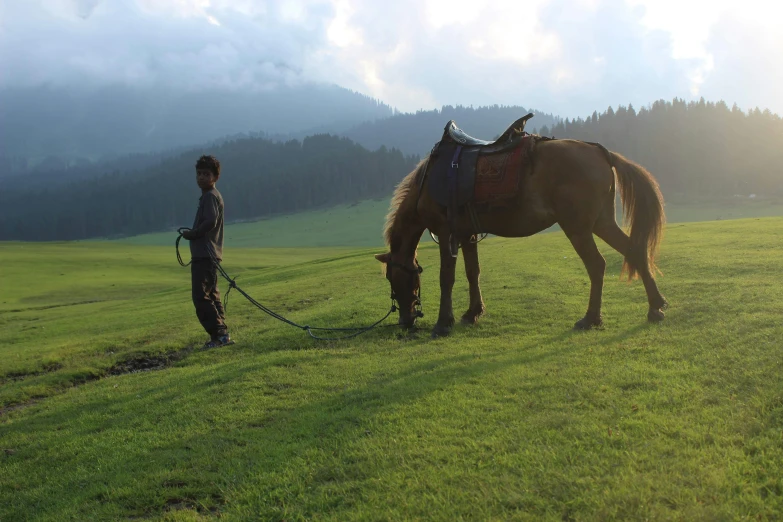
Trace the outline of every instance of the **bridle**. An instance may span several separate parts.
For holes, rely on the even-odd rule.
[[[395,261],[391,260],[387,261],[387,271],[393,268],[402,269],[412,277],[415,277],[423,273],[423,266],[422,268],[414,258],[415,267],[411,268]],[[414,305],[415,303],[415,310],[413,316],[414,324],[416,319],[424,316],[422,309],[421,288],[421,284],[419,284],[415,296]],[[393,305],[396,303],[398,309],[402,309],[401,308],[394,292],[393,284],[392,286],[391,293],[391,298]],[[390,283],[392,278],[389,271],[389,277]]]

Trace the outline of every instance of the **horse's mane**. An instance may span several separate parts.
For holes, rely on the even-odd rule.
[[[423,175],[426,165],[426,159],[420,162],[413,171],[408,174],[397,186],[392,197],[384,228],[384,237],[386,245],[391,247],[392,243],[394,227],[401,207],[411,190],[416,187],[420,175]]]

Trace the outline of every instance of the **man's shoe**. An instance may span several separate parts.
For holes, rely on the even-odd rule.
[[[227,333],[223,335],[218,337],[218,339],[217,339],[221,346],[233,345],[235,342],[231,339],[230,335]]]
[[[224,335],[216,337],[204,344],[203,348],[205,349],[221,347],[222,346],[226,346],[234,344],[234,340],[231,339],[229,334],[224,334]]]

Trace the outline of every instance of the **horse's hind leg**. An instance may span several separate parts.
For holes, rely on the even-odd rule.
[[[574,248],[584,263],[591,281],[590,298],[587,312],[583,318],[575,323],[574,329],[589,329],[594,326],[602,325],[601,310],[603,283],[606,262],[596,246],[591,230],[576,233],[566,233]]]
[[[462,241],[462,250],[466,274],[468,280],[470,301],[469,308],[463,315],[461,319],[463,323],[472,324],[476,323],[481,315],[483,314],[485,309],[479,284],[480,270],[477,248],[477,244],[467,239]]]
[[[603,215],[596,225],[594,233],[622,255],[638,269],[647,294],[649,307],[648,320],[654,322],[663,320],[664,316],[662,309],[666,307],[667,302],[658,289],[657,284],[649,269],[647,260],[630,252],[630,238],[617,224],[612,213],[611,218]]]

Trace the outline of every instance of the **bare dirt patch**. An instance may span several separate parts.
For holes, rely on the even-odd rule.
[[[189,347],[179,350],[175,350],[162,354],[136,354],[124,360],[117,363],[107,370],[107,374],[112,376],[164,369],[181,360],[182,360],[193,352],[193,347]]]

